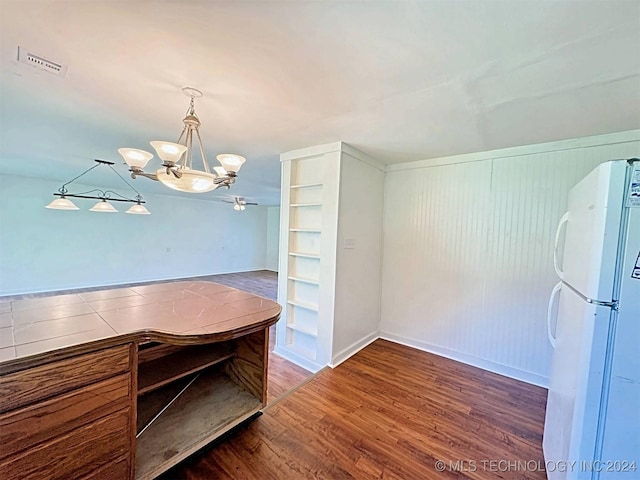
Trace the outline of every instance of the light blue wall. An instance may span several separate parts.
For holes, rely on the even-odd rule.
[[[145,194],[146,205],[153,215],[131,215],[123,213],[129,205],[114,203],[120,213],[100,213],[88,211],[95,201],[78,199],[73,201],[81,208],[77,211],[58,211],[44,208],[52,199],[60,184],[45,180],[3,175],[0,179],[0,295],[5,295],[107,285],[261,269],[265,268],[267,236],[267,207],[254,207],[238,213],[227,204],[190,198]]]

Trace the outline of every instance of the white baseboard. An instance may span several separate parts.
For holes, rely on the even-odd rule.
[[[334,368],[379,338],[379,332],[376,331],[370,334],[355,342],[337,354],[332,358],[332,362],[328,365],[332,368]]]
[[[442,347],[417,340],[404,337],[388,332],[381,331],[370,334],[355,342],[334,356],[329,366],[334,368],[379,338],[390,341],[456,361],[510,378],[548,389],[549,379],[543,376],[496,363]],[[320,365],[290,350],[276,346],[272,352],[299,366],[314,373],[325,367],[325,365]]]
[[[387,340],[434,354],[501,375],[514,379],[545,388],[548,388],[549,382],[548,378],[537,374],[517,369],[482,359],[417,340],[399,336],[388,332],[380,332],[379,338]]]
[[[311,372],[316,373],[327,365],[320,365],[288,349],[280,347],[277,344],[272,352],[272,353],[276,354],[281,357]]]

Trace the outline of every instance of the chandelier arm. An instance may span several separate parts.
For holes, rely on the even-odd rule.
[[[136,176],[140,176],[156,181],[158,181],[157,175],[155,174],[146,173],[139,169],[136,170],[130,169],[131,173],[131,178],[134,179],[138,177]]]
[[[205,170],[207,173],[211,173],[210,170],[206,156],[205,152],[204,151],[202,142],[199,131],[198,129],[195,129],[197,137],[201,156]]]

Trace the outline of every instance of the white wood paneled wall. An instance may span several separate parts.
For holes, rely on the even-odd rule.
[[[382,301],[380,330],[382,337],[397,341],[546,387],[552,353],[546,337],[546,310],[549,292],[557,281],[552,265],[552,250],[556,225],[566,208],[566,198],[570,188],[602,161],[640,155],[640,141],[628,141],[614,144],[542,151],[538,145],[528,154],[525,147],[516,152],[504,151],[513,156],[478,154],[476,162],[472,156],[464,156],[464,163],[442,163],[434,166],[407,165],[407,169],[390,170],[386,175]]]

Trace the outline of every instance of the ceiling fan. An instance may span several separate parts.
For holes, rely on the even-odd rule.
[[[258,203],[252,202],[247,202],[247,200],[243,197],[238,196],[234,196],[232,200],[222,200],[223,202],[233,204],[233,206],[234,210],[239,211],[245,210],[246,205],[258,205]]]

